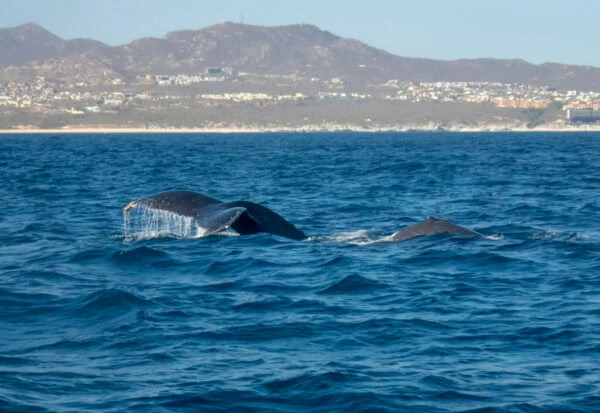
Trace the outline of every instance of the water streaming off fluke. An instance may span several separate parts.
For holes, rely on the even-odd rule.
[[[126,239],[137,239],[161,237],[168,236],[180,238],[195,238],[204,236],[208,233],[204,228],[198,225],[196,220],[192,217],[188,217],[176,214],[172,212],[138,205],[130,207],[131,204],[123,210],[123,234]]]

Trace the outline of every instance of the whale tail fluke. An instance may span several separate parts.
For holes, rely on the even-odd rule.
[[[204,235],[208,235],[224,231],[230,228],[243,235],[265,232],[296,240],[301,240],[307,238],[305,234],[276,213],[261,205],[246,201],[239,201],[224,203],[217,199],[202,194],[189,191],[170,191],[149,196],[129,203],[123,210],[125,214],[138,207],[142,207],[157,211],[165,211],[179,217],[185,217],[202,229]]]
[[[301,240],[307,238],[303,231],[298,230],[295,226],[273,211],[259,204],[247,201],[236,201],[223,204],[228,208],[242,208],[245,210],[236,221],[231,224],[231,228],[240,234],[245,235],[253,234],[261,232],[266,232],[296,240]]]

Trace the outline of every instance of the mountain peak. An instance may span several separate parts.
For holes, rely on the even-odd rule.
[[[171,38],[175,38],[185,34],[190,35],[206,32],[212,32],[220,34],[231,34],[235,33],[254,34],[278,33],[283,34],[287,33],[302,37],[318,39],[319,38],[334,41],[341,38],[333,34],[314,25],[305,23],[274,26],[254,25],[227,21],[223,21],[208,27],[196,30],[178,30],[167,33],[163,38],[167,39]]]
[[[16,30],[34,30],[42,32],[48,31],[41,26],[35,23],[31,22],[27,22],[22,24],[15,27],[13,28]]]
[[[65,42],[39,25],[32,23],[26,23],[13,28],[0,29],[0,65],[13,64],[11,65],[27,63],[34,60],[41,60],[50,58],[55,56],[59,50],[63,49]]]
[[[98,42],[82,39],[65,41],[36,24],[28,23],[9,29],[0,29],[0,66],[23,65],[33,62],[71,57],[75,59],[102,59],[102,65],[108,64],[111,70],[127,75],[152,74],[198,74],[211,67],[228,67],[236,71],[263,74],[297,74],[301,77],[323,79],[339,78],[350,84],[360,85],[384,83],[391,79],[416,82],[443,81],[480,81],[530,84],[572,89],[600,90],[600,69],[566,65],[535,65],[516,59],[465,59],[449,61],[400,57],[369,46],[359,41],[340,37],[309,23],[274,26],[263,26],[229,22],[223,22],[203,29],[174,31],[160,38],[139,39],[123,46],[111,47]]]
[[[9,37],[18,41],[41,42],[51,39],[54,41],[59,38],[38,24],[32,23],[25,23],[15,27],[6,29],[0,29],[0,35],[3,38]]]

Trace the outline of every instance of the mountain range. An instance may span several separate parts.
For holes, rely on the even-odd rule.
[[[308,24],[269,27],[248,25],[226,22],[198,30],[186,30],[170,32],[161,38],[142,38],[120,46],[112,46],[90,39],[65,40],[51,33],[38,25],[30,23],[11,28],[0,29],[0,68],[15,67],[26,68],[43,62],[64,60],[74,66],[92,66],[109,69],[126,77],[145,74],[199,73],[208,67],[229,67],[236,71],[267,74],[293,74],[324,79],[336,77],[352,83],[376,84],[390,80],[421,82],[426,81],[479,81],[541,85],[559,89],[600,90],[600,68],[554,63],[535,65],[519,59],[462,59],[453,61],[418,58],[401,57],[370,46],[357,40],[343,38]]]

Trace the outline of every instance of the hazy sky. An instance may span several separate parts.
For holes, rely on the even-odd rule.
[[[600,45],[598,41],[598,28],[600,21],[600,0],[389,0],[200,0],[0,0],[0,27],[11,27],[27,22],[35,22],[63,38],[88,37],[113,45],[126,43],[136,38],[147,36],[160,37],[170,31],[181,29],[198,29],[226,20],[239,22],[243,16],[246,23],[260,25],[279,25],[297,23],[311,23],[341,36],[354,38],[376,47],[404,56],[450,59],[486,57],[509,58],[521,58],[534,63],[556,62],[600,66]]]

